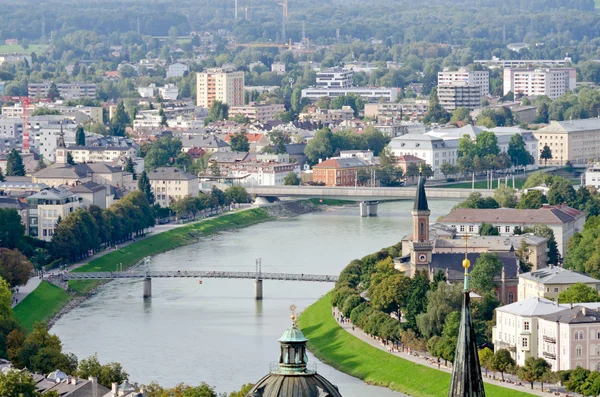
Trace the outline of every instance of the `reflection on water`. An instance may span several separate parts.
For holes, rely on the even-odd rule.
[[[332,284],[273,281],[266,280],[263,285],[264,301],[254,300],[254,280],[208,279],[202,281],[190,279],[155,279],[152,286],[153,298],[144,302],[142,298],[142,281],[122,280],[109,283],[93,297],[58,321],[53,330],[63,341],[65,349],[83,358],[97,352],[101,362],[116,361],[122,363],[133,381],[144,383],[156,381],[165,386],[172,386],[180,382],[198,384],[203,381],[215,386],[219,392],[236,390],[243,384],[257,381],[269,371],[269,364],[278,359],[279,352],[277,340],[289,325],[289,305],[294,303],[301,311],[332,288]],[[410,231],[410,201],[380,204],[378,218],[359,218],[357,207],[345,207],[262,224],[206,239],[199,243],[156,256],[151,260],[151,270],[201,270],[254,271],[256,258],[262,258],[263,272],[337,274],[352,260],[396,243]],[[318,371],[338,386],[345,397],[371,396],[379,397],[401,396],[386,389],[372,387],[319,362]],[[448,212],[456,202],[431,200],[432,220]],[[318,362],[311,354],[309,362]]]

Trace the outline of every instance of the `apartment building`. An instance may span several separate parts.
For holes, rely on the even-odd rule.
[[[229,107],[229,117],[235,117],[236,115],[247,116],[250,122],[263,121],[269,121],[274,120],[277,115],[285,110],[285,106],[282,104],[271,104],[254,102],[250,102],[248,105]]]
[[[540,59],[528,60],[506,60],[493,56],[491,60],[474,60],[474,64],[486,65],[492,68],[521,68],[535,66],[561,67],[566,65],[572,61],[570,57],[566,57],[560,60],[544,60]]]
[[[167,70],[166,75],[167,78],[176,77],[182,77],[186,74],[185,73],[189,72],[189,66],[183,63],[177,62],[168,66]]]
[[[283,63],[278,62],[274,62],[271,66],[271,71],[276,73],[279,74],[285,74],[286,72],[286,65]]]
[[[77,163],[87,163],[91,162],[94,163],[98,162],[107,163],[111,163],[123,157],[127,158],[131,157],[132,158],[136,157],[137,151],[134,147],[108,146],[104,147],[100,146],[69,146],[67,152],[71,153],[73,160]]]
[[[589,167],[588,167],[585,173],[585,186],[588,187],[590,186],[596,188],[596,189],[600,189],[600,166],[599,164],[595,164]],[[0,123],[0,127],[1,129],[1,125]]]
[[[519,275],[518,300],[533,298],[544,298],[553,300],[557,300],[560,293],[576,283],[582,283],[596,290],[600,290],[600,280],[595,279],[581,273],[559,267],[554,266],[535,271],[521,274]]]
[[[295,173],[299,178],[301,172],[299,163],[264,161],[247,161],[235,163],[227,167],[229,175],[242,178],[240,183],[246,186],[279,186],[284,185],[284,178],[291,172]]]
[[[483,88],[481,86],[463,82],[456,81],[450,85],[438,85],[437,93],[440,105],[446,110],[451,112],[460,107],[464,107],[472,110],[480,107],[481,100],[482,96],[481,92]]]
[[[359,170],[366,169],[369,165],[364,161],[355,157],[350,158],[337,158],[325,160],[313,166],[313,182],[319,182],[323,183],[327,186],[355,186],[357,182],[357,174]]]
[[[321,88],[317,87],[307,88],[302,90],[302,98],[307,98],[313,101],[316,101],[323,97],[335,98],[335,97],[353,94],[357,95],[369,103],[377,103],[381,101],[388,102],[395,102],[401,92],[401,88],[371,87],[365,87],[329,88],[325,87]]]
[[[350,69],[338,68],[333,68],[320,72],[318,72],[316,76],[316,88],[345,88],[352,87],[353,83],[353,76],[354,72]]]
[[[23,130],[23,118],[0,118],[0,137],[4,137],[15,138],[22,140]]]
[[[576,88],[576,68],[504,68],[504,84],[503,88],[504,96],[512,91],[515,95],[532,96],[545,95],[554,99]]]
[[[57,226],[58,218],[64,219],[68,215],[76,209],[80,207],[78,196],[64,187],[59,186],[46,189],[27,197],[26,200],[29,206],[29,227],[30,235],[45,241],[50,241]]]
[[[551,150],[553,158],[547,161],[549,165],[563,165],[568,161],[575,165],[580,164],[587,164],[596,160],[600,151],[600,119],[596,118],[585,119],[562,121],[551,121],[550,125],[533,132],[539,142],[539,147],[543,148],[546,144]]]
[[[213,69],[207,69],[205,72],[197,73],[197,106],[205,108],[209,108],[215,100],[220,101],[227,104],[231,107],[240,106],[244,106],[244,72],[240,71],[229,71],[222,69],[215,68]]]
[[[412,120],[421,119],[427,111],[429,104],[429,99],[411,100],[407,100],[405,99],[400,102],[384,103],[367,103],[364,107],[364,113],[365,117],[376,118],[402,119],[408,117]]]
[[[456,71],[445,70],[438,73],[438,86],[452,86],[456,84],[460,85],[465,84],[481,87],[480,95],[485,96],[489,95],[489,71],[470,71],[465,68],[461,68]]]
[[[148,172],[148,178],[157,203],[163,207],[169,207],[172,202],[181,199],[187,195],[198,196],[199,192],[199,185],[198,178],[194,175],[172,167],[161,167]]]
[[[64,100],[85,98],[96,99],[96,84],[90,83],[83,83],[78,82],[74,83],[56,83],[60,95]],[[28,84],[28,94],[29,98],[47,98],[49,90],[53,82],[46,82],[44,83],[32,83]]]

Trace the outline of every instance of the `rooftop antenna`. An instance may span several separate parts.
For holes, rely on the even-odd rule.
[[[235,9],[234,14],[236,21],[238,18],[238,0],[235,0]]]
[[[46,15],[42,16],[42,29],[41,36],[42,42],[45,42],[46,40],[46,23],[45,16]]]
[[[140,32],[140,19],[138,15],[137,20],[137,33],[139,36]]]
[[[302,21],[302,42],[305,43],[306,41],[306,36],[305,25],[305,21]]]

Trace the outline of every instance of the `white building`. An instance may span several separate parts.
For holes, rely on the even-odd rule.
[[[395,102],[401,92],[401,88],[371,87],[359,87],[337,88],[321,88],[315,87],[313,88],[307,88],[302,90],[302,98],[308,98],[311,100],[315,101],[322,97],[329,97],[333,98],[346,95],[353,94],[358,95],[366,101],[372,103],[380,102],[382,100],[386,102]]]
[[[96,84],[76,82],[74,83],[57,83],[56,85],[60,95],[60,97],[66,100],[71,99],[87,98],[96,99]],[[51,82],[46,82],[44,83],[32,83],[28,84],[28,94],[29,98],[48,98],[48,93],[52,84]]]
[[[456,71],[445,70],[438,73],[438,86],[452,86],[457,84],[462,85],[466,84],[481,87],[480,96],[485,96],[489,95],[489,71],[470,71],[465,68],[461,68]]]
[[[495,351],[502,349],[508,349],[515,360],[517,365],[523,366],[527,358],[532,357],[537,358],[539,349],[538,332],[538,321],[540,316],[553,314],[566,309],[549,300],[542,298],[529,298],[529,299],[518,301],[514,303],[503,306],[496,309],[496,324],[493,328],[493,340]]]
[[[333,68],[320,72],[318,72],[316,76],[316,88],[345,88],[352,87],[353,83],[353,76],[354,72],[350,69],[338,68]]]
[[[45,241],[51,241],[59,217],[63,219],[76,209],[80,207],[78,196],[67,189],[59,186],[46,189],[27,197],[27,202],[29,206],[29,227],[30,235]]]
[[[223,69],[207,69],[206,72],[197,73],[197,106],[209,108],[214,101],[220,101],[230,106],[242,106],[244,103],[244,72],[238,71],[227,71]]]
[[[177,62],[168,66],[166,74],[166,78],[177,77],[183,77],[188,71],[189,73],[189,66],[183,63]]]
[[[585,186],[591,186],[599,190],[600,186],[600,165],[596,164],[593,165],[589,167],[588,167],[585,173]],[[0,121],[0,128],[3,128],[2,127],[1,120]]]
[[[576,68],[540,68],[536,69],[530,68],[506,68],[504,71],[504,96],[512,91],[515,95],[532,96],[545,95],[554,99],[576,88]]]
[[[496,67],[507,68],[521,68],[534,66],[561,67],[566,65],[572,61],[570,57],[566,57],[561,60],[543,60],[539,59],[531,60],[506,60],[493,56],[491,60],[475,60],[474,62],[475,64],[486,65],[492,68],[498,68]]]
[[[167,84],[163,87],[158,87],[158,91],[161,97],[166,100],[176,100],[178,97],[178,89],[176,85],[174,84]]]
[[[560,293],[576,283],[582,283],[591,288],[598,290],[600,289],[600,281],[581,273],[559,267],[554,266],[522,274],[519,274],[518,295],[518,300],[533,298],[543,298],[557,300]]]
[[[163,207],[169,207],[171,203],[188,195],[196,197],[199,193],[199,182],[196,176],[178,169],[170,167],[161,167],[151,171],[147,174],[157,203]]]
[[[447,111],[451,112],[460,107],[463,107],[472,110],[480,107],[482,97],[481,92],[483,87],[471,84],[457,81],[450,85],[438,85],[437,93],[440,105]]]
[[[259,161],[249,161],[232,164],[228,169],[229,176],[242,177],[241,184],[248,186],[280,186],[284,184],[285,177],[291,172],[295,173],[299,178],[301,173],[300,164],[296,163],[263,162]]]
[[[122,157],[131,158],[135,157],[137,153],[136,149],[132,147],[108,146],[109,147],[95,146],[69,146],[67,150],[72,156],[75,163],[86,163],[90,162],[94,163],[99,162],[106,163],[110,163]]]
[[[271,66],[271,71],[276,73],[279,74],[285,74],[286,72],[286,65],[283,63],[278,62],[274,62]]]

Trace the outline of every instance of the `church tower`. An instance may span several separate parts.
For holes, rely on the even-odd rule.
[[[410,245],[411,249],[411,277],[417,271],[429,271],[429,267],[431,260],[433,247],[429,237],[429,219],[431,211],[429,210],[427,200],[425,189],[425,179],[420,171],[418,184],[413,208],[411,212],[412,215],[413,227],[412,237]]]
[[[57,146],[55,152],[55,163],[58,164],[67,164],[67,154],[66,145],[64,139],[64,135],[62,123],[61,121],[60,126],[60,132],[59,136],[57,140]]]

